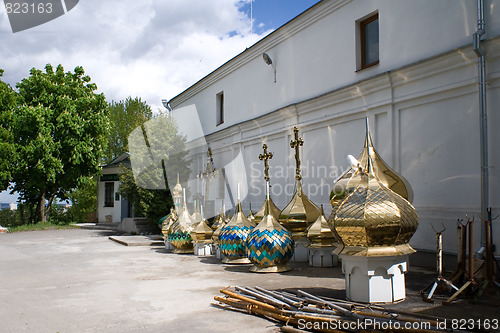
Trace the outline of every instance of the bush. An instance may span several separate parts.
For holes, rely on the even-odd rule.
[[[10,227],[17,226],[16,220],[17,216],[16,211],[14,211],[7,209],[2,209],[4,210],[0,210],[0,225],[4,227]]]

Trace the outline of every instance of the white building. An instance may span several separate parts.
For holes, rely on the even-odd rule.
[[[119,173],[120,165],[130,165],[129,157],[129,153],[124,153],[107,165],[101,167],[102,171],[102,174],[99,178],[98,186],[97,211],[98,223],[113,223],[120,222],[125,218],[132,216],[132,207],[128,200],[120,196],[118,192],[120,183],[119,180]]]
[[[273,199],[281,210],[293,195],[295,159],[290,144],[293,126],[297,125],[305,142],[301,153],[304,191],[316,205],[324,204],[326,214],[330,214],[329,193],[333,181],[348,165],[347,154],[358,155],[362,149],[365,133],[365,119],[368,118],[374,144],[382,158],[409,181],[414,191],[414,204],[419,215],[419,227],[411,243],[420,252],[435,250],[435,236],[430,223],[440,230],[442,222],[446,227],[444,238],[445,252],[456,253],[456,222],[467,214],[479,220],[481,205],[480,112],[478,76],[478,57],[473,48],[473,35],[478,29],[478,13],[476,0],[397,0],[323,0],[221,66],[169,101],[173,116],[180,120],[195,109],[201,124],[205,140],[192,140],[188,147],[194,159],[189,187],[192,193],[201,192],[199,180],[194,177],[206,168],[206,142],[212,150],[215,168],[222,169],[238,155],[243,156],[248,194],[243,203],[246,211],[250,202],[255,213],[264,200],[263,164],[258,158],[264,142],[275,155],[269,162]],[[480,46],[486,53],[486,68],[489,157],[489,205],[496,216],[500,210],[500,155],[498,150],[500,115],[497,111],[500,99],[500,7],[493,0],[484,0],[486,28]],[[210,200],[230,202],[227,189],[235,187],[222,184],[211,185]],[[494,242],[500,245],[500,228],[493,225]],[[480,246],[480,223],[476,223],[476,248]]]

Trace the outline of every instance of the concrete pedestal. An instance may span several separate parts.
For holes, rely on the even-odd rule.
[[[294,253],[291,259],[289,260],[292,262],[308,262],[309,252],[308,244],[309,246],[309,241],[305,235],[298,236],[292,235],[293,239],[294,239],[295,245]]]
[[[165,238],[164,241],[165,247],[167,251],[167,252],[171,252],[173,251],[173,247],[170,242],[169,242],[167,238]]]
[[[212,243],[195,243],[197,242],[193,243],[194,247],[194,254],[198,256],[210,256],[214,254]]]
[[[217,259],[221,259],[221,260],[225,258],[225,256],[222,252],[219,245],[215,245],[214,248],[215,246],[215,255]]]
[[[404,274],[407,270],[408,255],[380,257],[365,257],[340,254],[345,272],[346,295],[349,300],[357,302],[374,303],[391,303],[404,300],[406,296],[405,287],[405,276]]]
[[[333,253],[334,247],[309,247],[309,255],[308,257],[309,265],[313,267],[333,267],[337,266],[338,262],[338,256]]]

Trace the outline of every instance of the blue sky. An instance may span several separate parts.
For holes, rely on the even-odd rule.
[[[4,7],[0,5],[0,50],[1,68],[5,70],[2,80],[13,86],[29,74],[29,70],[34,67],[43,69],[48,62],[54,65],[62,64],[66,70],[72,70],[77,66],[82,66],[108,100],[123,100],[129,96],[140,97],[151,105],[154,110],[162,109],[161,100],[172,98],[227,61],[319,1],[315,0],[253,0],[253,32],[250,17],[250,0],[171,0],[167,1],[153,0],[80,0],[77,6],[59,18],[39,26],[13,34]],[[0,192],[0,202],[15,202],[16,198],[5,192]]]
[[[319,0],[261,0],[254,0],[253,3],[254,31],[261,32],[265,31],[265,29],[275,29],[292,19],[310,7],[319,2]],[[242,8],[249,17],[250,15],[250,4],[248,3]]]

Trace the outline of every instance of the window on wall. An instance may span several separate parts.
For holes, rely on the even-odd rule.
[[[114,182],[106,182],[105,184],[104,207],[114,207]]]
[[[224,94],[225,93],[221,92],[216,95],[216,125],[219,125],[224,123]]]
[[[377,14],[372,15],[367,18],[360,21],[359,23],[360,56],[360,69],[368,68],[379,63],[379,27],[378,12]]]

